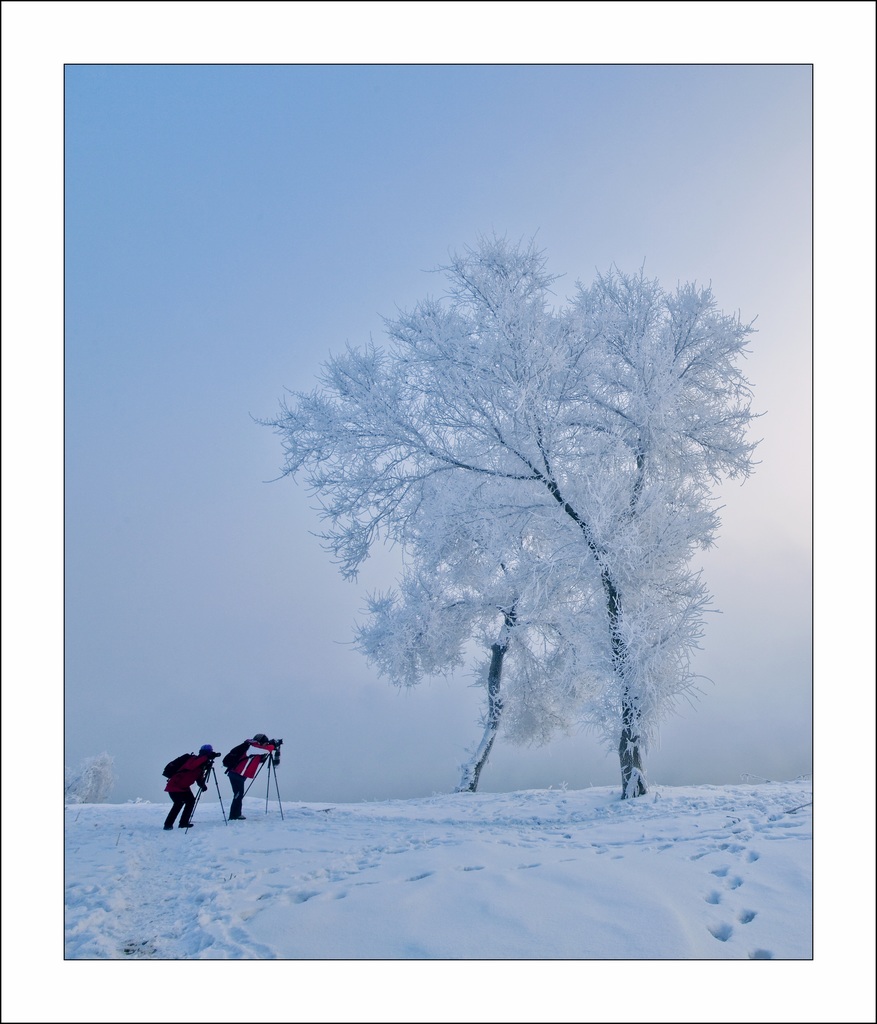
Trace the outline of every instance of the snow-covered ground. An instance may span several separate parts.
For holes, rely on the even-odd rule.
[[[329,806],[247,796],[246,821],[225,823],[219,803],[200,803],[190,831],[161,829],[170,803],[70,805],[66,808],[66,958],[73,959],[804,959],[812,957],[812,787],[808,779],[791,782],[748,785],[656,788],[644,798],[621,802],[618,789],[538,790],[501,794],[450,794],[421,799]]]

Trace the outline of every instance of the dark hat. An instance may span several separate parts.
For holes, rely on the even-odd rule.
[[[209,753],[213,753],[213,746],[209,744],[205,744],[200,747],[199,754]]]
[[[258,733],[253,736],[253,741],[261,743],[268,743],[268,737],[263,733]]]

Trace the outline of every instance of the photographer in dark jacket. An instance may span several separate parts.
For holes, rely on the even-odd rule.
[[[254,778],[262,764],[275,749],[274,743],[263,733],[257,733],[252,739],[248,739],[231,749],[223,760],[233,793],[233,797],[229,814],[229,820],[246,820],[241,812],[246,782]],[[254,746],[267,752],[262,754],[248,754],[249,746]]]
[[[193,827],[190,818],[196,803],[196,798],[191,788],[196,782],[202,792],[207,789],[207,776],[214,759],[217,755],[210,744],[204,744],[200,749],[198,754],[191,756],[169,780],[165,788],[172,801],[172,807],[164,823],[164,830],[173,830],[174,822],[181,809],[183,811],[179,825],[180,829]]]

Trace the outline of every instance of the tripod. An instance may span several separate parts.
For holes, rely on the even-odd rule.
[[[279,761],[279,746],[274,752],[273,756],[269,755],[266,757],[265,761],[261,763],[255,775],[246,790],[244,796],[249,791],[265,764],[268,766],[267,777],[266,800],[265,812],[267,815],[271,778],[273,774],[278,804],[282,820],[284,819],[277,778],[276,768]]]
[[[228,820],[225,814],[224,807],[221,796],[221,793],[215,770],[214,760],[211,760],[205,776],[208,780],[211,774],[212,774],[224,819],[226,825],[228,825]],[[190,825],[203,791],[199,786],[199,790],[189,818]],[[188,824],[185,831],[188,832]]]

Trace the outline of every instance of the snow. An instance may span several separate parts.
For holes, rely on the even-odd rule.
[[[279,791],[245,798],[246,821],[226,823],[219,802],[199,802],[192,830],[162,830],[169,803],[69,804],[65,809],[65,960],[263,960],[346,962],[415,961],[590,961],[703,961],[750,960],[811,961],[813,957],[812,842],[812,783],[808,777],[785,782],[752,782],[729,786],[653,787],[646,796],[622,802],[618,788],[528,790],[501,794],[455,793],[416,799],[337,805],[283,801],[281,772]],[[683,999],[667,1017],[613,1015],[613,1020],[768,1020],[766,1015],[683,1015]],[[360,1008],[360,1016],[318,1016],[344,994],[338,989],[304,1019],[393,1020]],[[59,1018],[38,1015],[28,1020],[115,1020],[90,1005]],[[453,1016],[415,1016],[410,1008],[399,1020],[449,1020]],[[540,1020],[590,1019],[551,1013]],[[123,1020],[154,1020],[145,1012]]]
[[[808,780],[779,784],[658,788],[643,798],[621,801],[619,790],[603,787],[578,791],[534,790],[502,794],[449,794],[420,799],[324,806],[247,796],[246,821],[225,823],[219,803],[199,803],[191,830],[162,830],[169,803],[69,805],[66,809],[66,957],[76,959],[567,959],[798,959],[811,957],[812,786]]]

